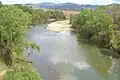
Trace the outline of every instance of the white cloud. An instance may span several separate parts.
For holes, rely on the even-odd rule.
[[[114,2],[120,2],[119,0],[43,0],[45,1],[41,0],[2,0],[3,3],[7,3],[11,4],[16,3],[33,3],[46,2],[58,2],[56,3],[61,2],[71,2],[81,4],[110,4]]]
[[[2,2],[6,4],[6,3],[9,4],[22,3],[38,3],[43,1],[37,0],[2,0]]]
[[[115,2],[117,1],[109,0],[68,0],[71,2],[82,4],[103,4],[101,5],[110,4]]]

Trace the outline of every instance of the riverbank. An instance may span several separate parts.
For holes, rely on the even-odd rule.
[[[0,71],[0,80],[3,80],[3,76],[5,75],[6,71],[7,70],[2,70],[4,71]]]
[[[69,24],[69,20],[62,20],[64,21],[59,21],[53,22],[49,24],[48,23],[47,29],[51,30],[52,31],[60,32],[65,31],[71,31],[72,29],[71,28],[71,24]]]
[[[0,62],[0,80],[3,80],[3,78],[7,70],[6,64],[5,66],[4,64]]]

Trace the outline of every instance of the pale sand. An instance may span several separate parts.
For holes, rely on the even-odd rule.
[[[3,77],[7,70],[7,66],[3,63],[0,61],[0,80],[3,80]]]
[[[63,21],[59,21],[53,22],[49,24],[48,23],[47,29],[49,29],[49,30],[58,32],[65,31],[69,31],[73,29],[69,28],[72,26],[69,24],[69,20],[65,20]]]
[[[2,70],[4,71],[0,71],[0,80],[3,80],[3,77],[6,71],[7,70]]]

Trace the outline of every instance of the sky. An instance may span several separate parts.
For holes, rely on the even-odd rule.
[[[114,3],[120,3],[120,0],[1,0],[3,4],[9,4],[22,3],[34,3],[47,2],[61,3],[70,2],[80,4],[93,4],[97,5],[95,4],[100,5],[104,5]]]

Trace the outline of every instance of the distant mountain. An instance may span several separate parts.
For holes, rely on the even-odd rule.
[[[35,4],[24,4],[27,6],[32,6],[34,8],[42,8],[53,9],[57,9],[70,10],[80,10],[84,8],[88,8],[95,9],[97,5],[91,5],[89,4],[81,5],[73,3],[57,3],[59,4],[48,2],[41,2],[43,3]]]

